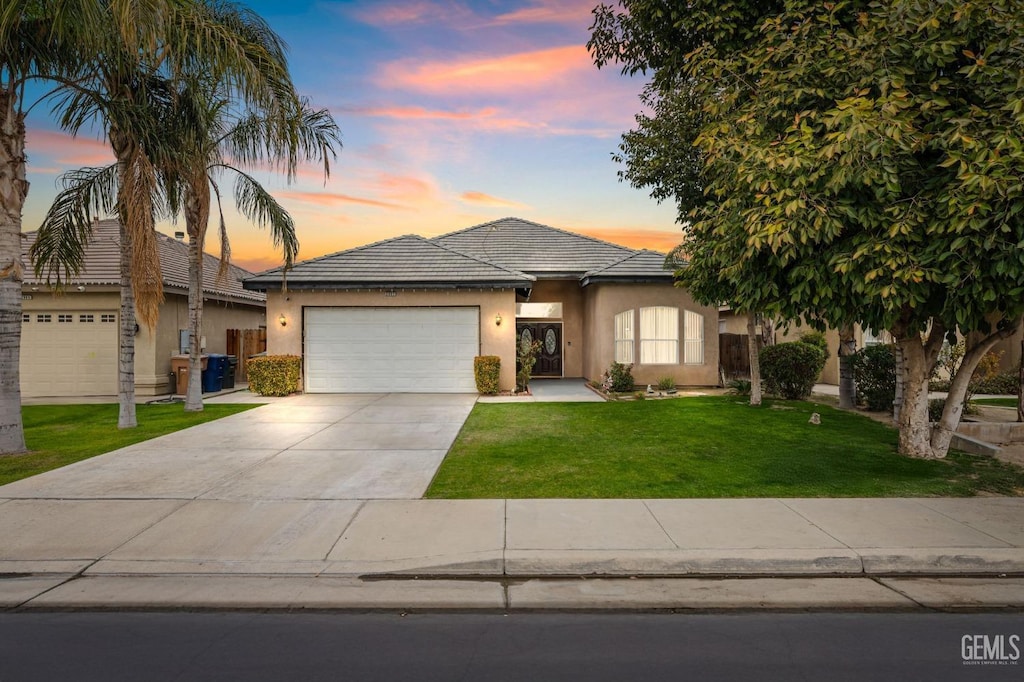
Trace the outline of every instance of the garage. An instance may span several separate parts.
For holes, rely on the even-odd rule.
[[[480,352],[480,312],[478,307],[308,307],[303,309],[304,329],[305,391],[312,393],[420,392],[425,393],[476,393],[472,359]]]
[[[24,312],[21,339],[21,392],[23,397],[76,396],[113,395],[117,393],[117,369],[118,333],[117,314],[113,311],[74,311],[45,310]]]

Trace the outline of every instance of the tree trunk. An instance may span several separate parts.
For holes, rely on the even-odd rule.
[[[201,376],[201,346],[203,307],[203,253],[205,237],[209,215],[210,197],[209,183],[204,175],[201,181],[191,184],[185,199],[185,211],[186,227],[189,238],[188,250],[189,264],[189,329],[190,333],[189,350],[189,376],[185,406],[186,411],[203,411]]]
[[[932,457],[943,458],[947,455],[952,436],[959,424],[968,390],[975,370],[982,359],[997,342],[1014,334],[1021,324],[1019,320],[1014,327],[992,333],[966,349],[964,356],[951,382],[940,421],[935,425],[931,437]]]
[[[901,410],[904,400],[904,389],[906,385],[906,366],[902,349],[897,343],[894,349],[894,371],[895,377],[894,399],[892,408],[894,421],[898,423],[900,418]]]
[[[0,94],[0,455],[18,454],[26,451],[21,413],[20,372],[20,347],[22,320],[22,286],[24,266],[21,257],[21,215],[28,188],[26,173],[24,116],[18,109],[16,95],[12,90],[2,90]]]
[[[844,409],[854,409],[856,405],[856,387],[854,375],[853,358],[856,350],[853,329],[853,325],[845,325],[839,331],[839,346],[838,350],[839,366],[839,408]]]
[[[1017,422],[1024,422],[1024,339],[1021,342],[1021,359],[1019,367],[1018,395],[1017,414]]]
[[[904,383],[903,398],[897,422],[899,428],[898,447],[900,454],[918,458],[931,459],[935,457],[931,444],[931,427],[928,414],[928,384],[945,336],[945,327],[938,322],[934,322],[926,342],[918,331],[900,322],[893,329],[897,345],[902,355]]]
[[[759,363],[759,356],[761,337],[759,332],[755,313],[749,313],[747,317],[748,351],[750,370],[751,387],[750,394],[750,405],[755,406],[761,405],[762,401],[762,396],[761,377]]]
[[[122,429],[137,427],[135,399],[135,385],[134,366],[136,318],[135,320],[134,297],[131,279],[131,237],[122,219],[120,223],[120,306],[118,389],[119,405],[118,428]]]

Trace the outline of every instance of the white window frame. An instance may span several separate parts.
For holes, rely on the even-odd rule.
[[[640,365],[679,365],[679,309],[671,306],[653,306],[640,308]]]
[[[691,365],[705,365],[704,354],[704,316],[692,311],[684,310],[684,364]]]
[[[634,329],[635,325],[634,310],[630,309],[614,315],[614,361],[622,364],[633,364],[635,356],[635,336]]]

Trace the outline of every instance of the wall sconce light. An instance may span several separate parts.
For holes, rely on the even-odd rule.
[[[82,292],[84,292],[86,288],[82,285],[80,285],[76,287],[77,291]]]
[[[496,314],[495,317],[495,322],[496,326],[500,326],[502,322],[502,318],[500,314]]]
[[[287,321],[286,317],[283,313],[278,317],[279,324],[283,327],[287,326]]]

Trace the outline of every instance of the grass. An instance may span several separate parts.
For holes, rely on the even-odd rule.
[[[1016,408],[1018,403],[1017,398],[981,398],[979,399],[972,399],[971,402],[979,405]]]
[[[138,428],[121,430],[117,429],[118,406],[114,404],[92,404],[88,405],[45,405],[23,406],[22,412],[26,443],[31,452],[21,455],[0,457],[0,485],[31,476],[145,440],[234,414],[258,406],[254,404],[222,404],[206,405],[201,413],[185,413],[181,404],[137,405]]]
[[[1024,495],[1024,469],[992,459],[953,453],[940,462],[911,459],[896,454],[897,431],[866,417],[815,403],[770,401],[755,409],[734,395],[655,401],[588,403],[477,404],[427,492],[428,498],[638,498],[969,496],[982,492]],[[812,412],[821,413],[821,425],[807,423]]]

